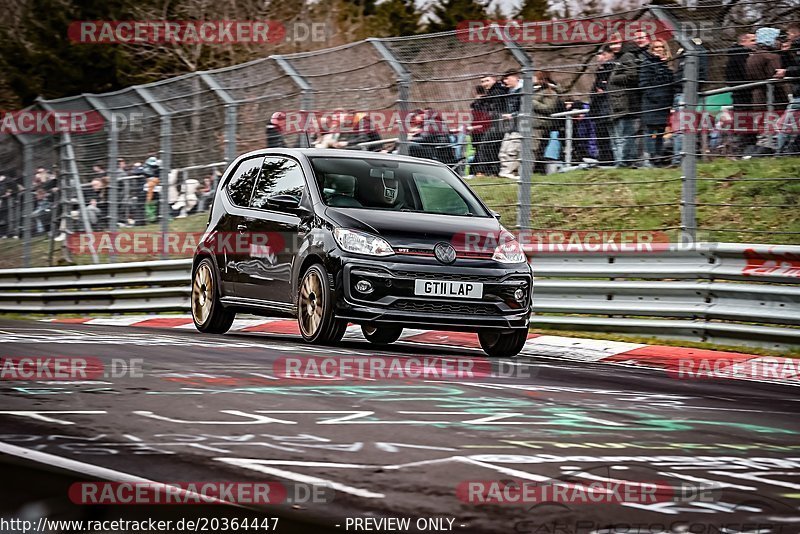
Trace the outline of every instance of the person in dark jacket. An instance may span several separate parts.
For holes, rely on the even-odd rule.
[[[768,80],[777,76],[781,76],[786,73],[782,68],[779,38],[780,30],[776,28],[759,28],[756,32],[756,49],[748,58],[746,65],[746,71],[748,78],[752,81]],[[783,113],[788,104],[788,98],[783,83],[773,83],[772,99],[770,100],[767,85],[760,85],[752,89],[752,111],[760,114],[770,110]],[[777,140],[771,132],[760,132],[758,135],[757,146],[754,150],[756,154],[772,154],[777,148]]]
[[[747,83],[748,79],[746,69],[747,59],[755,47],[756,41],[754,33],[746,33],[739,36],[737,43],[726,51],[727,59],[725,71],[725,80],[730,87]],[[741,89],[732,91],[733,108],[734,114],[739,114],[749,112],[752,102],[750,89]],[[735,150],[743,153],[746,147],[755,144],[755,136],[750,133],[742,133],[734,137]]]
[[[667,43],[662,40],[655,40],[650,43],[649,58],[640,68],[640,88],[642,88],[642,120],[645,148],[648,158],[643,166],[663,166],[663,138],[669,118],[674,94],[673,74],[667,64],[672,59]]]
[[[602,164],[614,163],[614,155],[612,147],[612,120],[613,116],[608,93],[608,79],[614,67],[615,54],[610,46],[604,45],[596,57],[599,64],[591,91],[589,116],[594,125],[597,147],[597,159]]]
[[[748,57],[755,47],[756,43],[755,33],[746,33],[739,36],[737,43],[727,50],[724,54],[728,57],[725,69],[725,80],[730,87],[747,83],[748,79],[746,72],[746,65]],[[746,111],[751,102],[750,89],[744,89],[742,90],[734,90],[732,93],[734,111]]]
[[[778,152],[782,154],[800,154],[800,137],[797,130],[800,123],[800,24],[794,23],[787,27],[787,45],[782,52],[782,68],[776,73],[776,77],[798,78],[791,85],[792,100],[787,107],[785,116],[781,119],[785,129],[777,137]]]
[[[628,167],[633,166],[638,158],[636,136],[638,129],[637,123],[641,105],[638,89],[639,81],[638,69],[640,61],[640,50],[634,43],[625,42],[610,44],[615,53],[613,64],[608,80],[608,93],[612,111],[614,115],[613,123],[614,133],[615,161],[617,167]]]
[[[475,157],[473,167],[475,174],[498,175],[500,168],[499,153],[504,133],[502,129],[502,115],[505,111],[505,102],[503,97],[508,91],[495,76],[483,76],[477,89],[478,97],[471,105],[473,117],[472,140],[475,151]]]
[[[271,117],[269,123],[266,127],[266,148],[282,148],[286,146],[284,138],[284,134],[286,123],[286,114],[283,112],[274,112]]]
[[[754,81],[767,80],[776,76],[782,68],[781,55],[779,51],[778,38],[780,34],[780,30],[776,28],[759,28],[756,33],[756,49],[748,58],[746,65],[746,72],[749,80]],[[757,111],[766,111],[769,107],[767,84],[753,88],[751,93],[753,109]],[[774,84],[773,98],[772,103],[773,109],[782,111],[787,106],[788,100],[783,84]]]

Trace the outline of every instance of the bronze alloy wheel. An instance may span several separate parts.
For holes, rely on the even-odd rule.
[[[211,270],[210,266],[207,262],[203,262],[196,270],[192,288],[192,292],[191,305],[193,317],[196,323],[201,325],[207,323],[212,311],[213,301],[215,293],[213,274]]]
[[[304,276],[300,290],[299,301],[299,310],[300,326],[305,337],[314,337],[319,330],[323,320],[324,304],[324,297],[322,284],[319,273],[316,269],[309,269]]]
[[[313,264],[306,270],[299,283],[297,300],[298,306],[298,321],[302,337],[308,342],[318,344],[335,344],[341,340],[347,327],[347,322],[336,318],[334,311],[334,293],[330,285],[327,272],[322,264]]]
[[[192,283],[191,302],[192,315],[195,326],[200,331],[206,333],[215,333],[219,334],[227,332],[230,328],[235,318],[236,313],[224,308],[218,297],[219,293],[213,265],[210,259],[204,258],[199,264],[195,270]]]

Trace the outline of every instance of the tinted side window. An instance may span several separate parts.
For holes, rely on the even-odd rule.
[[[302,171],[297,161],[279,157],[266,157],[261,168],[261,172],[250,205],[254,208],[270,209],[268,199],[275,195],[290,195],[295,197],[299,200],[302,196],[305,185]]]
[[[241,162],[226,186],[229,195],[233,203],[239,206],[246,207],[249,202],[253,188],[259,173],[263,159],[260,157],[255,157]]]

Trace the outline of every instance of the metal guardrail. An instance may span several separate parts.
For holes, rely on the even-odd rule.
[[[611,245],[605,252],[540,251],[528,250],[535,275],[533,326],[543,328],[612,332],[784,349],[800,347],[800,246],[787,246],[705,243],[689,247],[673,244],[663,250],[625,252]],[[109,313],[179,311],[189,311],[191,259],[179,260],[17,270],[0,270],[0,312],[35,313]]]

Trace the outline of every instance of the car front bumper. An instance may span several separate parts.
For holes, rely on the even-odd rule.
[[[483,262],[473,262],[479,265],[444,265],[432,263],[408,263],[395,261],[342,258],[341,268],[336,276],[337,316],[352,322],[426,329],[432,328],[463,331],[476,331],[484,329],[512,329],[527,328],[531,313],[532,278],[530,269],[526,263],[505,268]],[[458,298],[414,295],[414,284],[417,279],[442,281],[447,280],[483,283],[482,298]],[[361,280],[368,280],[374,288],[369,294],[359,293],[354,285]],[[520,302],[514,296],[516,289],[523,289],[524,297]]]

